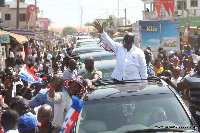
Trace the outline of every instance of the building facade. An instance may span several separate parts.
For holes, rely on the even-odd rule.
[[[171,11],[169,15],[162,4],[160,12],[159,16],[158,16],[156,8],[154,4],[154,0],[142,0],[144,3],[144,10],[142,11],[143,13],[143,20],[162,20],[177,19],[187,17],[193,17],[200,16],[200,0],[174,0],[174,14],[171,13]]]
[[[17,3],[16,1],[13,1],[5,3],[3,7],[0,7],[1,19],[3,20],[3,24],[2,22],[1,26],[6,27],[16,28],[17,24]],[[20,2],[19,7],[19,25],[20,29],[27,29],[31,30],[35,29],[36,15],[36,14],[34,11],[31,15],[30,19],[28,23],[26,23],[26,9],[28,5],[22,2]]]

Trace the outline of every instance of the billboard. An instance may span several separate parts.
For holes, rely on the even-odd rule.
[[[36,31],[48,31],[48,18],[38,18],[38,21],[36,21]]]
[[[165,50],[170,51],[179,51],[180,47],[180,43],[178,27],[179,22],[178,20],[172,21],[174,22],[167,20],[163,20],[161,21],[139,21],[140,31],[141,47],[142,49],[146,49],[147,46],[151,46],[152,51],[154,55],[154,57],[157,56],[158,49],[161,45]]]

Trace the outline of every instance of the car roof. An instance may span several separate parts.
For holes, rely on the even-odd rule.
[[[161,85],[145,83],[128,83],[126,84],[111,85],[106,87],[104,85],[102,89],[101,86],[99,89],[94,91],[90,94],[87,94],[87,95],[89,99],[87,100],[102,99],[116,97],[131,96],[144,95],[161,94],[173,94],[173,93],[166,84],[161,86]]]
[[[103,51],[105,50],[101,47],[100,46],[96,47],[81,47],[73,49],[72,53],[80,53],[78,52],[82,53],[87,52],[92,52],[92,50],[97,51]]]
[[[80,56],[80,59],[84,59],[88,57],[92,57],[103,56],[110,56],[114,55],[114,53],[106,51],[103,51],[99,52],[95,52],[82,54],[78,55]]]
[[[81,44],[77,46],[81,47],[99,47],[97,46],[101,47],[99,46],[101,45],[92,43],[90,44],[84,44],[83,45]]]
[[[83,39],[81,40],[77,40],[77,42],[95,42],[95,40],[93,39]]]

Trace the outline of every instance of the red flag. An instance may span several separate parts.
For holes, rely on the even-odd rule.
[[[165,9],[168,13],[170,16],[169,9],[170,9],[173,15],[174,13],[174,0],[162,0],[162,3]]]
[[[162,2],[162,0],[154,0],[154,2],[157,12],[158,16],[159,16]]]
[[[26,10],[26,22],[28,23],[32,12],[35,10],[36,6],[32,4],[30,6],[29,4]]]
[[[171,0],[162,0],[162,3],[164,7],[168,14],[170,14],[169,11],[169,3],[167,3]]]
[[[169,7],[172,13],[173,15],[174,13],[174,0],[169,0]]]

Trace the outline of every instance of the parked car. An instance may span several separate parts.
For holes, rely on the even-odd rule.
[[[99,82],[98,85],[100,85],[97,90],[93,91],[91,94],[87,94],[88,100],[84,102],[83,108],[79,115],[75,128],[77,133],[146,133],[153,132],[151,133],[160,132],[187,132],[198,133],[198,128],[195,122],[188,109],[182,100],[179,95],[173,88],[162,83],[151,82],[143,83],[142,82],[134,83],[118,82],[111,81],[107,82]]]
[[[72,54],[75,55],[81,54],[94,52],[98,52],[105,51],[102,47],[98,46],[96,47],[81,47],[73,49]]]
[[[90,37],[92,36],[74,36],[73,38],[73,42],[75,45],[78,40],[93,39]]]
[[[81,40],[77,40],[76,45],[76,46],[79,45],[81,44],[79,43],[89,42],[98,43],[93,39],[85,39]]]
[[[122,43],[123,42],[123,38],[125,37],[117,37],[113,39],[116,43],[117,42]]]
[[[100,45],[96,43],[98,42],[83,42],[81,43],[76,45],[76,48],[83,47],[89,47],[100,46]]]
[[[82,54],[78,55],[80,56],[80,59],[77,61],[80,63],[84,63],[85,59],[88,57],[93,57],[95,61],[111,60],[115,59],[116,61],[116,55],[114,53],[106,51],[101,51],[103,52],[95,52]]]
[[[102,72],[102,80],[106,80],[111,79],[111,75],[115,67],[116,63],[116,59],[114,59],[110,60],[96,61],[94,63],[95,68],[96,68],[100,71]],[[84,75],[86,71],[85,66],[85,64],[81,64],[79,67],[79,75],[82,76]]]

